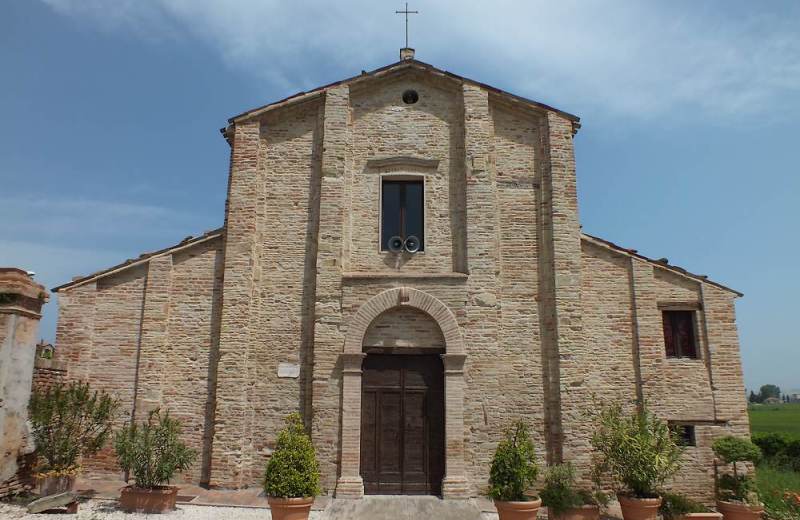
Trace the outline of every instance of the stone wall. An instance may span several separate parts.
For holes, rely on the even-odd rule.
[[[582,358],[584,375],[591,389],[587,399],[594,395],[603,403],[616,401],[631,406],[637,398],[642,398],[659,417],[674,423],[695,426],[696,445],[686,448],[682,469],[668,486],[706,503],[713,503],[714,479],[714,457],[711,446],[715,437],[727,434],[748,436],[749,430],[733,308],[735,293],[619,251],[587,238],[583,243],[583,313],[588,345],[588,357]],[[667,358],[662,326],[662,312],[664,308],[694,309],[700,359]],[[730,389],[725,395],[723,408],[713,389],[720,383]],[[719,373],[719,380],[712,377]]]
[[[166,409],[183,423],[183,439],[200,454],[197,463],[183,476],[187,481],[200,482],[207,478],[213,429],[213,389],[215,385],[222,269],[220,236],[216,237],[147,259],[139,264],[59,291],[56,361],[67,363],[67,379],[88,381],[93,389],[106,391],[120,401],[120,415],[115,422],[115,429],[132,419],[143,420],[148,412],[156,408]],[[99,473],[120,471],[110,445],[82,464],[91,471]],[[45,371],[40,377],[44,383]]]

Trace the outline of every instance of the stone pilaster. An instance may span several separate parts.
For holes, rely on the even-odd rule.
[[[716,419],[722,421],[728,421],[732,434],[743,436],[749,435],[749,420],[745,395],[738,334],[735,313],[735,295],[729,292],[709,284],[701,284],[704,315],[708,345],[709,360]]]
[[[469,483],[465,472],[464,405],[465,384],[464,377],[464,366],[466,359],[466,354],[445,354],[441,356],[444,368],[445,400],[445,445],[446,459],[445,476],[442,483],[442,496],[446,499],[467,499],[470,495]]]
[[[488,92],[476,86],[465,84],[463,88],[464,123],[464,142],[466,174],[466,266],[469,277],[466,284],[466,300],[463,327],[465,343],[474,359],[481,359],[482,363],[471,366],[467,374],[468,385],[472,387],[472,381],[494,381],[495,388],[490,392],[500,392],[500,383],[493,375],[501,372],[503,361],[498,351],[499,332],[498,299],[498,232],[497,191],[492,152],[493,121],[490,114]],[[470,399],[466,404],[466,414],[475,417],[482,413],[480,399]],[[446,482],[449,493],[458,493],[458,485],[451,485]],[[461,436],[461,443],[468,432],[464,431]],[[448,431],[448,438],[456,432]],[[454,406],[448,399],[447,407]]]
[[[322,471],[329,479],[323,483],[326,488],[333,487],[334,483],[330,478],[336,474],[336,460],[339,447],[340,389],[336,371],[337,361],[344,347],[344,334],[342,321],[341,294],[346,191],[345,168],[348,151],[350,111],[348,86],[339,86],[326,91],[324,111],[318,244],[312,383],[312,439],[320,456]],[[355,425],[355,436],[359,435],[361,425]],[[358,390],[360,400],[360,384]]]
[[[251,410],[248,404],[248,350],[251,343],[251,307],[256,290],[254,279],[259,263],[257,236],[259,205],[263,205],[264,178],[259,172],[260,123],[256,120],[237,123],[234,129],[226,220],[224,255],[225,260],[220,338],[220,358],[218,366],[217,416],[224,419],[217,422],[214,435],[211,484],[236,488],[247,484],[249,467],[247,448],[249,441],[247,431]]]
[[[144,419],[150,411],[168,404],[163,401],[163,386],[168,383],[167,371],[172,357],[169,352],[168,325],[170,310],[170,301],[172,269],[172,254],[152,258],[149,262],[145,288],[142,315],[140,342],[138,356],[138,368],[133,420]]]
[[[340,473],[336,486],[336,498],[361,498],[364,494],[364,487],[363,480],[360,474],[360,434],[361,430],[360,413],[342,414],[341,456]],[[350,409],[361,412],[362,364],[365,354],[361,353],[342,353],[340,357],[342,369],[342,400],[347,402]]]
[[[546,299],[551,305],[551,341],[547,347],[548,365],[545,375],[549,401],[547,412],[550,433],[548,456],[555,462],[588,452],[590,431],[582,427],[586,422],[587,396],[591,390],[585,382],[584,364],[591,362],[583,334],[581,296],[581,274],[582,262],[580,226],[578,218],[577,193],[572,128],[572,122],[553,112],[546,112],[546,161],[542,173],[541,219],[544,233],[541,245],[549,261],[541,275],[549,278],[546,286],[551,291]]]
[[[631,259],[631,270],[632,293],[634,297],[634,311],[636,347],[634,361],[638,366],[634,367],[637,377],[637,396],[651,407],[656,406],[661,389],[661,381],[665,355],[662,322],[658,305],[658,299],[652,265],[635,259]]]
[[[0,490],[14,491],[13,486],[3,486],[6,482],[14,477],[18,469],[17,460],[21,455],[31,452],[34,446],[27,427],[28,405],[30,398],[41,308],[48,298],[46,289],[34,281],[25,271],[14,268],[0,268]]]

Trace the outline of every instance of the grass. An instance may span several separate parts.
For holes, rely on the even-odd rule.
[[[791,509],[783,498],[786,492],[800,493],[800,473],[783,468],[777,468],[765,462],[759,465],[756,474],[756,480],[760,498],[764,503],[768,513],[768,518],[779,520],[794,520],[800,518],[800,514],[797,509]],[[781,432],[800,439],[800,403],[789,403],[772,405],[750,405],[749,410],[751,432]]]
[[[794,509],[788,506],[784,498],[786,492],[800,493],[800,473],[795,472],[780,468],[775,468],[768,464],[760,464],[755,475],[760,499],[764,504],[770,518],[783,519],[792,519],[800,518],[800,511],[796,508]]]
[[[764,405],[750,405],[749,412],[752,433],[761,432],[783,432],[795,437],[800,438],[800,403],[785,403],[787,404]]]

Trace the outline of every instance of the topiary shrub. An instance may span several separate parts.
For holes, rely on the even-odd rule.
[[[286,426],[279,434],[275,448],[266,467],[264,479],[264,490],[268,496],[278,498],[309,498],[318,495],[321,491],[319,481],[320,479],[318,465],[313,444],[306,432],[299,413],[292,413],[286,419]]]
[[[614,405],[604,409],[600,412],[595,431],[592,438],[592,445],[598,455],[598,467],[594,469],[599,474],[607,473],[613,480],[618,492],[627,494],[636,498],[654,498],[659,496],[658,488],[680,468],[680,459],[683,449],[678,443],[676,436],[669,428],[666,422],[662,421],[644,407],[628,415],[623,412],[621,405]]]
[[[76,474],[79,468],[79,457],[92,455],[98,452],[105,444],[111,432],[111,426],[118,409],[118,402],[104,392],[91,391],[88,384],[74,382],[67,385],[57,385],[42,392],[33,392],[29,404],[29,417],[36,446],[37,468],[38,475],[44,477],[55,477]]]
[[[662,493],[662,502],[659,511],[664,520],[673,520],[691,513],[701,513],[710,512],[709,508],[698,502],[694,501],[683,495],[674,493]]]
[[[146,422],[128,424],[115,435],[114,446],[119,464],[122,469],[133,474],[136,487],[150,489],[157,488],[170,481],[176,472],[188,469],[196,458],[196,451],[187,447],[180,439],[180,422],[170,417],[168,411],[162,415],[158,409],[149,412]]]
[[[514,423],[511,428],[507,430],[505,438],[498,445],[490,469],[489,488],[488,493],[491,498],[500,501],[528,501],[536,499],[524,493],[535,483],[539,469],[537,464],[534,444],[529,434],[528,426],[521,420]]]
[[[720,500],[740,502],[753,505],[760,504],[755,481],[751,475],[739,475],[736,463],[743,462],[757,463],[763,456],[758,446],[746,438],[731,436],[717,438],[712,445],[714,453],[723,463],[732,465],[733,474],[722,474],[718,480],[718,493]]]

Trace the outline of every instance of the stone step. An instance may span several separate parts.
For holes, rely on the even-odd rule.
[[[441,520],[482,520],[481,511],[474,500],[444,500],[430,496],[367,496],[360,500],[345,499],[334,499],[322,514],[320,520],[424,520],[428,519]]]

